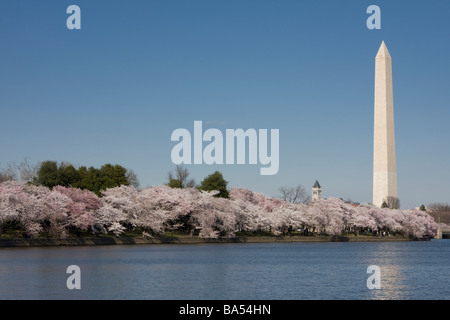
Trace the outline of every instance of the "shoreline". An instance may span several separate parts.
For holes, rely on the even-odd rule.
[[[341,236],[337,237],[323,236],[307,236],[303,237],[295,236],[277,237],[263,236],[213,239],[194,237],[185,237],[161,236],[159,237],[146,238],[138,237],[88,237],[84,238],[48,239],[0,239],[0,247],[33,247],[78,246],[124,245],[161,244],[207,244],[230,243],[282,243],[305,242],[388,242],[411,241],[429,241],[430,239],[416,239],[388,236],[383,237],[357,236]]]

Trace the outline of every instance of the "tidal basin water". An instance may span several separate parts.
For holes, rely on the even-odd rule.
[[[319,299],[323,300],[348,299],[356,300],[379,299],[433,299],[446,300],[450,298],[450,240],[433,240],[421,242],[410,242],[284,243],[245,244],[149,245],[33,248],[0,248],[0,299],[121,299],[130,300],[143,299],[232,300],[237,299],[278,300]],[[71,265],[80,266],[81,289],[68,290],[66,283],[68,278],[67,269]],[[381,288],[369,290],[367,286],[367,267],[374,264],[380,268]]]

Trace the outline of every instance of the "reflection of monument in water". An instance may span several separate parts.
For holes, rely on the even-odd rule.
[[[374,142],[373,175],[373,204],[379,207],[388,196],[397,198],[397,186],[396,169],[395,146],[394,124],[393,103],[393,95],[392,72],[391,57],[385,44],[383,41],[376,56],[375,69],[374,115]]]

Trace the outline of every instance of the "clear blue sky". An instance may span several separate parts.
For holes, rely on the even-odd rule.
[[[197,182],[216,170],[221,171],[231,187],[244,187],[275,197],[280,186],[302,184],[309,192],[316,178],[322,184],[324,197],[340,197],[370,203],[372,195],[373,109],[374,59],[382,40],[386,42],[393,60],[394,102],[397,156],[398,193],[404,209],[425,203],[450,201],[450,18],[450,1],[410,1],[238,0],[83,1],[31,1],[1,0],[0,5],[0,163],[19,162],[27,156],[31,162],[52,160],[97,167],[107,163],[120,164],[135,171],[143,187],[165,183],[168,171],[174,168],[169,154],[175,143],[170,141],[171,132],[179,127],[193,131],[193,121],[198,120],[220,130],[241,128],[280,129],[280,170],[276,176],[259,175],[260,165],[189,165],[188,169]],[[71,3],[81,7],[81,30],[68,30],[66,9]],[[371,3],[381,7],[381,30],[368,30],[366,9]]]

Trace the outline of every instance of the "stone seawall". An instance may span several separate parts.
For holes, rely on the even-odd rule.
[[[194,244],[217,243],[281,243],[304,242],[378,242],[401,241],[411,241],[411,239],[398,237],[347,237],[343,236],[337,237],[315,236],[303,237],[249,237],[231,238],[209,239],[194,237],[181,237],[161,236],[152,238],[130,237],[116,237],[118,238],[109,237],[69,238],[65,239],[0,239],[0,247],[37,247],[60,246],[85,246],[108,245],[126,245],[149,244]]]

